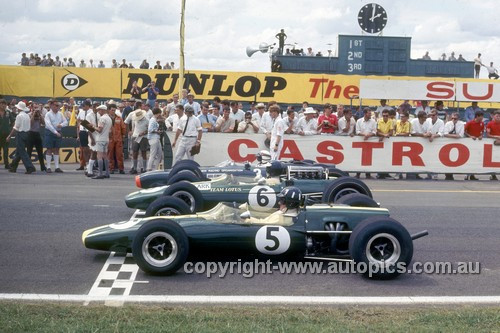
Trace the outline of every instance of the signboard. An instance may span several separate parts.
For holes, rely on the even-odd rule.
[[[376,137],[365,141],[362,137],[324,136],[322,135],[310,136],[285,135],[284,140],[284,147],[280,155],[281,159],[310,159],[319,163],[332,164],[343,170],[353,172],[421,172],[450,173],[500,173],[500,147],[493,145],[492,139],[474,140],[468,138],[460,139],[437,138],[432,142],[424,138],[412,137],[392,137],[381,142]],[[202,148],[200,154],[196,156],[195,160],[202,165],[208,166],[217,164],[228,159],[240,162],[255,161],[256,155],[260,150],[267,149],[264,144],[265,134],[234,134],[204,133],[202,139]]]

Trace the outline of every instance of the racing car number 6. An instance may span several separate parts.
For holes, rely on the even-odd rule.
[[[264,254],[278,255],[284,253],[289,249],[291,241],[290,236],[288,232],[284,227],[280,226],[262,226],[257,232],[255,237],[255,241],[256,247],[258,251]]]
[[[276,196],[275,191],[271,187],[267,186],[255,186],[250,189],[248,199],[249,206],[258,211],[267,211],[275,206],[276,202]]]

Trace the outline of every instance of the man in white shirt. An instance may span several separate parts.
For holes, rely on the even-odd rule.
[[[291,109],[287,111],[287,117],[286,117],[282,119],[286,127],[285,128],[285,134],[296,134],[297,132],[298,119],[295,114],[294,110]]]
[[[411,136],[416,136],[423,137],[425,133],[424,129],[424,125],[426,121],[427,117],[427,115],[425,111],[419,111],[416,118],[412,119],[411,122]]]
[[[175,109],[176,107],[179,103],[179,94],[177,93],[172,96],[173,101],[171,103],[167,104],[165,113],[163,116],[166,118],[171,116],[175,113]]]
[[[168,130],[171,130],[176,131],[178,126],[179,119],[184,115],[184,109],[183,105],[180,104],[176,105],[176,106],[174,110],[174,114],[170,115],[166,120],[166,126]]]
[[[464,124],[463,122],[459,120],[459,114],[458,112],[454,112],[451,116],[451,120],[446,123],[444,129],[444,137],[451,138],[463,138],[464,136]],[[445,179],[448,180],[454,180],[453,174],[447,173],[445,175]]]
[[[244,121],[240,122],[238,125],[238,133],[242,133],[253,134],[258,133],[259,129],[258,125],[252,120],[252,113],[248,110],[245,115],[245,117]]]
[[[103,105],[96,107],[100,116],[96,130],[96,145],[99,174],[92,179],[100,179],[109,178],[110,176],[108,153],[109,137],[110,132],[112,125],[112,121],[108,114],[108,109],[114,111],[115,105],[107,107]],[[105,169],[107,174],[103,175],[104,169]]]
[[[76,170],[84,170],[86,164],[90,157],[90,149],[88,143],[88,131],[85,127],[81,126],[81,122],[86,119],[88,114],[92,113],[91,106],[91,100],[85,100],[82,105],[82,109],[80,109],[77,118],[77,140],[80,145],[81,152],[80,156],[81,160],[80,167]]]
[[[366,107],[363,111],[364,117],[357,120],[356,127],[356,134],[364,137],[364,140],[368,140],[371,136],[376,136],[377,132],[377,124],[375,120],[371,118],[371,109]]]
[[[424,133],[423,137],[428,137],[431,143],[434,139],[434,138],[443,137],[444,133],[444,121],[438,118],[438,113],[436,109],[433,109],[430,114],[430,118],[427,119],[423,127]]]
[[[230,103],[231,112],[230,114],[230,118],[235,120],[236,123],[239,123],[243,121],[245,117],[245,112],[239,108],[238,102],[232,101]]]
[[[300,118],[300,119],[297,124],[297,134],[298,134],[302,136],[317,135],[317,121],[315,117],[318,113],[311,107],[306,107],[305,111],[303,113],[304,117]]]
[[[89,145],[90,155],[89,162],[87,166],[86,175],[88,177],[93,177],[93,170],[94,164],[97,159],[97,153],[95,137],[97,134],[94,129],[97,128],[98,121],[100,117],[99,113],[97,112],[97,108],[101,103],[94,101],[92,104],[92,110],[87,115],[86,120],[91,124],[95,131],[88,131]]]
[[[491,78],[495,79],[495,80],[499,78],[498,72],[496,68],[493,66],[493,62],[490,62],[490,66],[485,66],[489,74],[488,73],[488,78],[491,79]]]
[[[182,136],[174,158],[173,165],[178,161],[183,159],[186,155],[186,159],[193,160],[195,156],[191,154],[191,151],[195,145],[198,146],[201,144],[202,133],[202,129],[201,124],[199,119],[193,116],[194,110],[191,106],[187,105],[184,109],[185,114],[180,120],[172,147],[175,148],[179,136]]]
[[[258,127],[259,125],[259,133],[262,133],[262,131],[260,128],[261,121],[263,116],[265,112],[265,107],[264,103],[258,103],[256,106],[256,110],[257,110],[252,116],[252,122],[254,122]]]
[[[18,111],[12,131],[9,134],[6,139],[7,142],[9,142],[11,137],[15,132],[16,136],[16,156],[12,162],[9,171],[15,173],[17,169],[18,164],[21,159],[26,169],[26,174],[30,174],[36,171],[27,153],[26,149],[26,145],[28,141],[28,133],[30,129],[31,124],[31,120],[28,114],[30,110],[25,103],[21,101],[15,106]],[[6,155],[4,158],[8,158]]]
[[[234,131],[235,125],[235,120],[230,118],[230,114],[231,112],[229,108],[228,107],[224,107],[223,114],[217,119],[216,124],[216,132],[227,133],[231,133]]]
[[[345,109],[343,113],[345,115],[339,119],[338,122],[338,130],[337,134],[341,136],[349,136],[353,137],[355,134],[355,127],[356,123],[354,117],[352,117],[352,113],[351,109]]]
[[[424,100],[422,100],[421,103],[421,105],[416,107],[415,112],[416,117],[420,111],[424,111],[426,114],[427,116],[430,113],[431,109],[428,105],[428,101]]]
[[[387,100],[385,99],[381,99],[380,102],[380,106],[378,106],[375,112],[375,117],[376,119],[381,116],[383,110],[392,110],[392,107],[386,104],[387,102]]]
[[[363,111],[364,117],[357,120],[356,127],[356,135],[363,136],[365,141],[371,137],[376,136],[377,132],[377,122],[370,117],[372,112],[370,108],[365,108]],[[366,173],[366,178],[368,179],[372,178],[370,173]],[[360,173],[357,173],[356,176],[358,178],[360,177]]]
[[[270,140],[271,136],[271,132],[274,126],[275,122],[279,119],[281,119],[279,112],[271,113],[270,111],[266,111],[262,116],[260,124],[260,131],[264,134],[266,134],[266,138]]]
[[[283,147],[283,139],[284,133],[287,127],[283,119],[278,119],[274,123],[271,133],[270,144],[271,156],[271,160],[278,160],[281,151]],[[280,109],[278,105],[272,105],[269,109],[270,114],[273,119],[277,119],[279,113]]]
[[[44,142],[45,148],[47,148],[46,153],[46,161],[47,173],[51,173],[51,165],[52,157],[54,160],[56,173],[60,173],[64,172],[59,168],[59,149],[61,145],[62,140],[62,136],[61,132],[63,127],[67,126],[68,123],[67,120],[59,110],[60,108],[60,103],[55,100],[49,100],[49,106],[51,111],[46,113],[45,120],[45,126],[46,126]]]
[[[199,103],[195,101],[194,100],[194,96],[192,93],[188,93],[187,96],[187,103],[184,104],[185,109],[187,107],[185,106],[190,106],[193,108],[195,117],[196,116],[199,115],[201,111],[201,107]]]

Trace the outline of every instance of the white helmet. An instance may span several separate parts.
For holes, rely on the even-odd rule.
[[[257,155],[257,159],[259,163],[265,163],[271,161],[271,155],[269,151],[265,150],[261,150]]]

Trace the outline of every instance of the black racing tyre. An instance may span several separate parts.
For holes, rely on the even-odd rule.
[[[138,266],[145,272],[156,275],[169,275],[173,274],[183,266],[187,259],[189,251],[189,243],[188,238],[183,228],[173,221],[164,219],[160,220],[154,220],[146,223],[140,227],[135,236],[132,245],[132,250],[133,256]]]
[[[379,217],[375,216],[366,219],[359,223],[354,229],[349,240],[349,252],[355,263],[364,263],[367,269],[363,274],[371,278],[378,279],[390,279],[395,277],[402,273],[407,268],[411,261],[413,254],[413,245],[411,237],[407,230],[398,222],[390,217],[382,216]]]
[[[180,164],[182,165],[177,165],[172,168],[169,173],[169,179],[175,175],[181,172],[188,171],[190,171],[201,179],[205,179],[206,178],[199,168],[199,167],[194,166],[187,164]]]
[[[322,201],[326,203],[334,203],[338,200],[343,196],[348,194],[355,193],[364,194],[372,198],[372,194],[370,190],[366,184],[360,180],[352,177],[341,177],[330,182],[324,189],[323,194]]]
[[[167,183],[167,185],[171,185],[181,181],[198,182],[203,180],[198,176],[198,175],[193,172],[189,170],[182,170],[171,176],[169,176]]]
[[[182,165],[187,166],[198,167],[199,169],[200,165],[196,161],[192,160],[181,160],[175,163],[172,167],[173,169],[173,167]]]
[[[378,203],[367,195],[356,193],[352,193],[343,196],[334,203],[339,204],[343,204],[355,207],[369,207],[376,208],[380,207]]]
[[[161,196],[150,204],[146,210],[145,216],[161,216],[182,215],[186,215],[191,213],[190,207],[182,200],[178,198],[170,196]]]
[[[177,183],[169,186],[168,186],[164,192],[164,196],[172,196],[180,199],[184,201],[190,208],[191,213],[202,211],[204,203],[203,197],[200,191],[193,185],[189,182],[185,181],[181,181]]]

